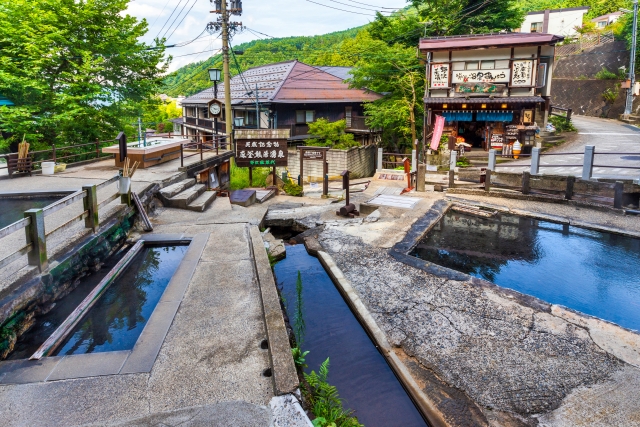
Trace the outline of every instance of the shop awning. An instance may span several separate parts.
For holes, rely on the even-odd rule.
[[[473,113],[469,112],[442,112],[442,116],[444,117],[446,122],[461,121],[472,121],[472,119]]]
[[[505,122],[509,122],[513,121],[513,112],[476,112],[476,120],[479,121]]]

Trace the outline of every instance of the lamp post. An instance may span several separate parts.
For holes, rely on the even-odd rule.
[[[627,94],[624,115],[628,117],[632,113],[633,105],[633,97],[635,82],[635,68],[637,36],[637,26],[638,4],[638,0],[634,0],[633,6],[632,39],[632,43],[630,55],[629,78],[630,86],[627,92]]]
[[[216,68],[211,68],[208,70],[210,79],[214,84],[214,99],[217,100],[218,93],[217,84],[220,80],[221,70]],[[217,124],[219,111],[214,115],[214,132],[216,144],[218,143],[218,128]],[[219,110],[219,105],[218,108]]]

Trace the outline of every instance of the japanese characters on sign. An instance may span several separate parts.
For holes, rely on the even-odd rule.
[[[531,86],[532,82],[533,68],[533,60],[516,60],[518,61],[513,61],[512,66],[513,77],[512,78],[512,86]]]
[[[302,149],[304,150],[301,150],[304,160],[322,160],[324,157],[324,152],[327,150],[306,149]]]
[[[503,70],[462,70],[453,72],[452,83],[470,83],[493,82],[509,82],[510,74],[510,70],[507,69]]]
[[[455,92],[458,93],[502,93],[507,85],[502,84],[486,83],[461,83],[456,86]]]
[[[449,81],[449,70],[450,64],[432,64],[431,75],[430,88],[447,88],[450,86]]]
[[[236,152],[235,160],[238,167],[261,167],[284,166],[288,166],[288,153],[286,140],[268,139],[249,139],[251,140],[237,139]]]

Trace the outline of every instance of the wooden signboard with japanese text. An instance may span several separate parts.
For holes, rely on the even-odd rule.
[[[235,161],[237,166],[242,167],[283,167],[288,165],[288,158],[287,141],[290,133],[290,129],[243,129],[235,131],[236,146]]]
[[[323,148],[315,149],[315,147],[301,147],[302,156],[304,160],[324,160],[326,152],[328,148]]]

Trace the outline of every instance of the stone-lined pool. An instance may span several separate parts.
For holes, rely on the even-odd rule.
[[[529,295],[613,322],[627,328],[640,330],[640,243],[640,239],[508,214],[501,214],[488,218],[455,212],[450,210],[422,239],[410,254],[421,259],[468,274]]]

